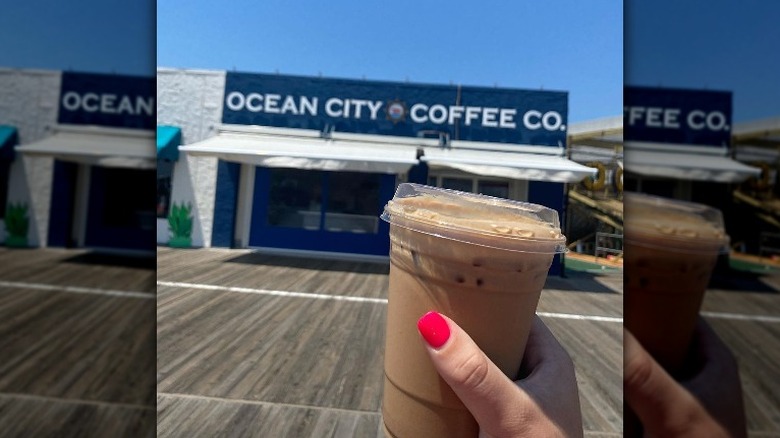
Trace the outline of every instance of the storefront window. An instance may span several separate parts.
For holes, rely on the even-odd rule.
[[[380,205],[379,197],[380,175],[363,173],[344,172],[328,174],[328,182],[329,188],[327,204],[325,215],[325,230],[333,232],[367,233],[372,234],[377,233],[379,211]]]
[[[299,228],[310,230],[319,230],[322,206],[322,187],[323,177],[322,172],[290,169],[271,169],[271,185],[268,216],[268,224],[272,226]]]
[[[438,176],[434,175],[428,177],[428,184],[434,186],[466,192],[477,193],[495,197],[510,198],[510,182],[505,180],[484,179],[478,178],[471,178],[459,176]]]
[[[489,181],[480,180],[478,183],[477,193],[479,193],[490,196],[504,198],[509,198],[509,186],[508,182],[500,181]]]
[[[151,188],[153,170],[144,170],[112,168],[102,171],[103,178],[96,182],[104,185],[103,191],[102,214],[102,226],[116,228],[129,228],[152,229],[156,227],[151,202],[151,198],[147,195]]]
[[[473,183],[471,179],[462,178],[446,177],[442,177],[441,187],[465,192],[473,192]]]
[[[169,212],[171,195],[172,177],[174,162],[163,160],[157,160],[157,187],[156,210],[156,216],[159,218],[167,218]]]

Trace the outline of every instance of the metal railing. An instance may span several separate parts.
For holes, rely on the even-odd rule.
[[[766,257],[766,255],[770,255],[780,254],[780,233],[766,232],[760,232],[759,249],[759,257]]]
[[[623,234],[616,234],[601,232],[597,232],[595,236],[595,250],[594,255],[597,257],[601,256],[605,257],[610,254],[621,258],[623,254]]]

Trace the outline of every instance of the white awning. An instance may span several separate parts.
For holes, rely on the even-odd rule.
[[[560,156],[555,156],[525,153],[513,153],[478,150],[424,148],[424,154],[420,159],[426,162],[432,167],[441,167],[450,168],[478,175],[530,180],[560,182],[576,182],[596,173],[597,169],[581,165]]]
[[[46,155],[66,161],[72,161],[96,166],[147,169],[154,169],[156,165],[156,152],[155,131],[151,130],[109,128],[90,126],[57,126],[52,129],[53,134],[37,142],[22,145],[17,147],[17,151],[28,154]]]
[[[627,149],[624,153],[624,162],[626,171],[648,176],[656,176],[687,180],[722,182],[740,182],[752,176],[759,176],[761,169],[743,164],[726,157],[702,154],[680,153],[665,151],[644,151]]]
[[[365,142],[355,140],[329,139],[306,136],[299,137],[222,131],[217,135],[199,142],[179,147],[179,150],[190,154],[215,156],[228,161],[235,161],[264,167],[375,173],[398,174],[407,172],[411,166],[417,164],[417,147],[397,145],[391,143]]]
[[[575,145],[570,146],[570,160],[581,163],[586,163],[594,161],[602,163],[610,163],[616,160],[622,159],[623,155],[622,149],[619,151],[614,148],[609,148],[575,144]]]
[[[780,161],[780,150],[773,148],[753,146],[746,146],[740,145],[735,147],[735,159],[742,162],[765,162],[769,164],[773,164]]]

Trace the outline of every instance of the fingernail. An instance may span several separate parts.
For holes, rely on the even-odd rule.
[[[417,324],[419,332],[428,344],[434,348],[439,348],[446,343],[450,336],[450,329],[444,319],[438,312],[430,311],[420,318]]]

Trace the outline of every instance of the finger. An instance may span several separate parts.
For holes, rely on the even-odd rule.
[[[626,401],[639,418],[646,429],[662,430],[668,433],[675,431],[681,432],[687,429],[691,420],[691,414],[696,414],[698,404],[694,398],[678,384],[669,375],[641,346],[629,331],[624,330],[624,396]],[[682,407],[693,407],[693,409],[682,409]]]
[[[734,357],[730,350],[717,334],[703,318],[699,317],[694,332],[693,338],[699,358],[703,362],[714,362],[718,363],[725,362],[734,362]]]
[[[669,402],[685,397],[684,395],[672,378],[663,370],[641,346],[629,331],[624,330],[624,398],[641,419],[643,423],[658,423],[669,417],[672,412],[674,404]]]
[[[694,343],[696,350],[697,360],[700,364],[700,369],[696,375],[681,384],[696,397],[713,418],[729,431],[733,437],[746,436],[746,420],[744,410],[744,405],[737,362],[731,351],[710,326],[700,317],[694,335]]]
[[[524,355],[522,368],[527,373],[546,373],[544,374],[556,373],[562,367],[573,369],[573,365],[570,357],[557,340],[549,329],[538,316],[535,316],[531,327]],[[550,363],[555,364],[555,367],[548,367]]]
[[[552,407],[558,411],[556,423],[563,430],[570,431],[569,435],[581,436],[582,424],[582,417],[574,365],[569,355],[538,316],[533,322],[527,346],[525,351],[523,369],[528,373],[527,377],[515,382],[517,386],[523,390],[541,406],[548,408]]]
[[[434,366],[440,375],[445,380],[476,419],[483,431],[490,433],[490,430],[522,430],[524,424],[532,422],[524,421],[533,411],[534,402],[491,362],[468,335],[450,319],[435,312],[429,312],[418,321],[418,328],[426,343],[426,347]]]

